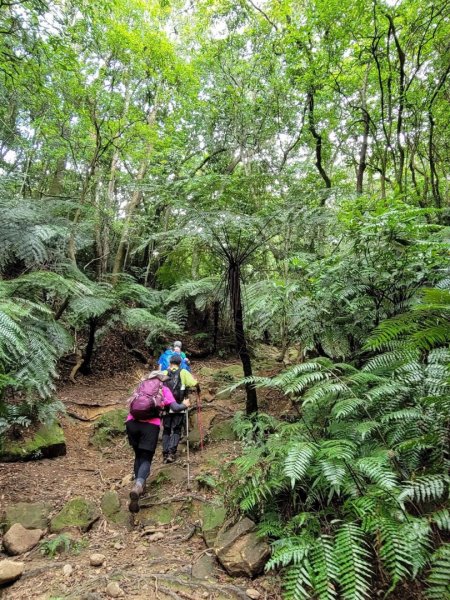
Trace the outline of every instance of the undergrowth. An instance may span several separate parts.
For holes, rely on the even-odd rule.
[[[400,583],[417,579],[423,582],[427,599],[450,598],[450,518],[449,501],[450,349],[441,345],[448,322],[448,302],[445,307],[440,293],[439,305],[424,304],[401,319],[383,323],[366,344],[377,352],[361,368],[320,358],[296,365],[273,378],[254,377],[244,380],[257,386],[275,388],[290,396],[293,404],[292,422],[281,421],[264,414],[248,418],[240,414],[235,417],[235,430],[243,443],[243,453],[226,468],[222,483],[230,511],[248,514],[259,523],[259,531],[272,539],[272,555],[266,567],[283,570],[286,599],[298,600],[310,598],[357,600],[374,597],[374,589],[381,589],[388,596]]]

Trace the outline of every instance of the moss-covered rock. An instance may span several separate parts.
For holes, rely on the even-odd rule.
[[[36,503],[19,503],[8,506],[5,511],[2,521],[4,522],[6,530],[10,528],[13,524],[18,523],[27,529],[46,529],[51,508],[49,504],[40,502]]]
[[[128,412],[124,407],[123,409],[117,409],[109,411],[101,416],[96,422],[94,426],[94,432],[91,440],[94,445],[101,447],[109,443],[116,437],[125,435],[125,423]]]
[[[24,439],[14,440],[6,439],[2,444],[0,450],[0,462],[11,462],[32,460],[36,460],[42,458],[51,458],[66,455],[66,444],[63,430],[58,423],[54,423],[40,426],[33,434],[27,435]]]
[[[206,504],[205,502],[201,509],[202,533],[205,541],[208,546],[212,547],[218,532],[224,524],[226,517],[226,511],[222,503],[212,504]]]
[[[181,502],[173,502],[166,505],[155,505],[148,508],[141,509],[139,515],[139,519],[145,526],[150,525],[164,525],[170,523],[177,517],[183,506]]]
[[[75,527],[85,531],[89,530],[95,522],[100,516],[100,512],[94,503],[82,497],[75,497],[64,505],[63,509],[51,520],[50,525],[51,532],[55,533]]]
[[[101,510],[107,521],[114,524],[128,526],[130,521],[129,512],[122,508],[119,496],[116,491],[110,490],[103,495],[101,502]]]
[[[233,382],[243,378],[243,374],[242,365],[233,364],[226,367],[222,367],[218,369],[207,367],[203,367],[199,370],[199,374],[203,376],[211,379],[218,383],[224,384]]]
[[[232,441],[237,439],[236,435],[233,429],[232,420],[225,420],[215,424],[214,424],[209,433],[209,439],[212,441],[221,441],[225,440]]]

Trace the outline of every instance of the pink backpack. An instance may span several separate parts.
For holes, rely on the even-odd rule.
[[[130,413],[134,419],[141,421],[159,417],[164,408],[163,403],[163,399],[162,388],[163,384],[156,376],[155,378],[144,380],[138,387],[134,393],[130,405]]]

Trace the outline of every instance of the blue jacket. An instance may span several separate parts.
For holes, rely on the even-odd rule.
[[[158,360],[158,364],[161,371],[168,370],[170,365],[170,359],[173,354],[176,354],[172,350],[168,349],[163,353],[162,353]],[[180,367],[181,369],[185,369],[190,372],[192,370],[184,358],[183,358]]]

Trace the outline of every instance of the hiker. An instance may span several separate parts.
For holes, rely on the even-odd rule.
[[[129,511],[135,513],[139,511],[139,499],[144,490],[145,483],[150,473],[151,464],[157,445],[161,423],[161,414],[166,406],[175,414],[179,411],[183,411],[190,406],[189,399],[185,400],[181,403],[176,401],[170,389],[165,384],[170,378],[160,371],[152,371],[142,383],[136,389],[129,402],[129,412],[126,422],[126,429],[129,442],[135,452],[134,468],[135,482],[130,494]]]
[[[181,368],[187,370],[191,372],[190,362],[185,353],[181,351],[182,345],[181,341],[175,341],[173,347],[173,353],[178,354],[180,355],[182,359]]]
[[[168,370],[163,372],[169,376],[166,384],[170,389],[177,402],[185,404],[188,391],[189,388],[196,388],[198,393],[200,392],[200,385],[188,370],[182,368],[182,357],[178,354],[174,353],[170,359],[170,365]],[[163,463],[171,463],[175,461],[178,444],[180,439],[185,416],[181,413],[173,410],[173,405],[171,405],[168,412],[163,416],[163,434],[162,438],[163,450]]]
[[[173,349],[171,345],[168,345],[165,350],[160,356],[158,360],[158,364],[160,372],[161,371],[165,371],[169,368],[169,364],[170,358],[171,357],[173,353]]]

